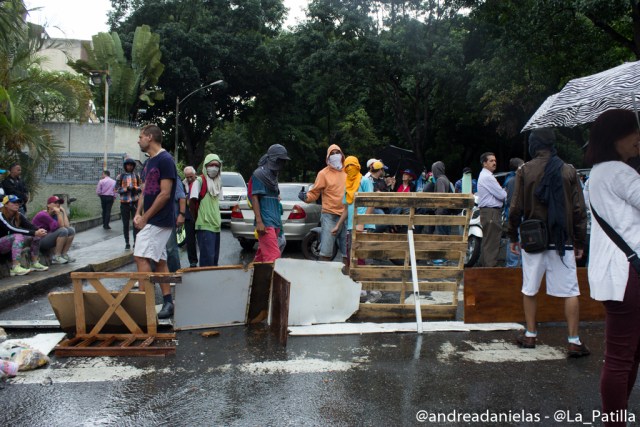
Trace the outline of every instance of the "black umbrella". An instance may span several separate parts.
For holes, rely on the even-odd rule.
[[[388,168],[389,173],[395,176],[401,174],[404,169],[411,169],[416,176],[420,175],[424,168],[422,164],[417,159],[415,153],[411,150],[409,150],[392,145],[389,145],[379,152],[379,158]]]

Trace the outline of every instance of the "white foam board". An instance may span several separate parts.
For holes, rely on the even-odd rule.
[[[307,326],[291,326],[288,328],[291,336],[332,335],[362,334],[375,333],[406,332],[416,332],[416,323],[348,323],[322,324]],[[457,321],[444,321],[440,322],[423,322],[423,332],[446,332],[459,331],[463,332],[476,331],[487,331],[516,330],[525,329],[522,325],[515,323],[499,323],[467,324]]]

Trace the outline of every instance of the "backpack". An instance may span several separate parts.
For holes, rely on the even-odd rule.
[[[205,174],[201,174],[201,186],[200,191],[198,195],[198,199],[194,201],[195,205],[195,211],[194,222],[195,220],[196,222],[199,209],[200,201],[206,196],[208,188],[207,185],[207,181],[204,175]]]

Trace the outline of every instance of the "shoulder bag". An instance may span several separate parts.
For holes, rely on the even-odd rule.
[[[520,235],[520,246],[526,253],[538,253],[548,249],[548,235],[546,223],[544,221],[536,219],[530,219],[522,222],[519,229]]]

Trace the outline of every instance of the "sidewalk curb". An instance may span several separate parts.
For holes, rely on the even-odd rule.
[[[111,271],[127,265],[133,262],[133,256],[131,252],[102,262],[80,266],[72,270],[61,271],[57,274],[50,274],[44,277],[23,283],[14,285],[8,288],[0,290],[0,309],[4,309],[11,306],[20,304],[25,302],[37,295],[46,293],[53,288],[67,285],[72,282],[70,276],[71,272],[92,272]]]

